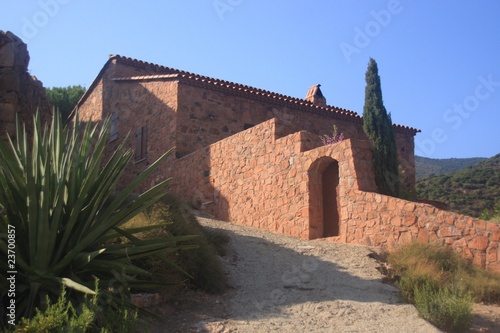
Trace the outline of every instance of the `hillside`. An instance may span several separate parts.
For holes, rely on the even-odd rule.
[[[416,180],[427,177],[433,174],[436,175],[440,175],[449,174],[454,172],[477,164],[487,159],[485,158],[459,158],[439,159],[435,159],[417,156],[415,156]]]
[[[417,180],[417,197],[444,202],[448,204],[450,210],[475,217],[479,217],[484,210],[491,209],[496,205],[500,205],[500,154],[477,164],[455,172],[451,174],[437,176],[433,175]]]

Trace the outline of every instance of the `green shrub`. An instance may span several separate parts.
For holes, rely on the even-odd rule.
[[[450,271],[460,266],[460,259],[455,253],[448,249],[440,247],[436,245],[416,243],[412,243],[411,245],[403,246],[388,256],[388,260],[392,268],[390,274],[397,278],[397,284],[403,297],[411,302],[414,300],[414,294],[415,288],[419,288],[427,284],[435,287],[447,284],[452,278]]]
[[[417,197],[442,202],[447,204],[450,211],[490,220],[492,216],[497,216],[497,222],[499,216],[497,207],[500,203],[498,199],[500,196],[500,154],[497,155],[465,168],[461,169],[450,174],[424,178],[418,180],[416,186]]]
[[[180,251],[172,254],[171,258],[183,271],[187,273],[188,280],[188,284],[192,287],[198,288],[211,293],[216,293],[225,290],[226,286],[226,276],[222,265],[216,254],[224,255],[225,249],[224,245],[230,240],[225,233],[215,230],[210,230],[202,227],[186,205],[181,204],[179,201],[168,195],[140,218],[146,217],[148,224],[167,223],[164,230],[168,235],[178,237],[186,235],[197,235],[195,239],[189,240],[179,243],[186,246],[195,245],[195,248],[185,251]],[[160,262],[149,261],[144,264],[156,274],[164,274],[165,268]],[[142,223],[136,220],[132,223]]]
[[[96,279],[100,280],[101,296],[109,298],[108,306],[120,306],[123,298],[130,307],[129,296],[130,288],[156,288],[170,282],[143,278],[151,274],[135,264],[144,258],[166,252],[176,253],[183,248],[189,248],[178,243],[194,238],[190,236],[158,238],[142,240],[133,235],[139,232],[160,228],[164,225],[132,229],[122,227],[126,222],[162,198],[166,192],[167,181],[162,182],[132,199],[128,200],[138,187],[170,153],[166,153],[128,184],[117,195],[113,195],[122,176],[133,155],[123,142],[108,159],[104,159],[104,149],[108,140],[109,118],[101,124],[82,126],[77,118],[72,130],[63,126],[59,114],[55,113],[50,129],[43,130],[38,115],[35,119],[32,139],[17,124],[16,141],[7,143],[0,140],[0,292],[2,301],[8,301],[7,295],[8,287],[5,274],[13,269],[7,259],[9,254],[9,230],[15,230],[16,306],[17,318],[34,316],[36,307],[44,310],[46,297],[55,302],[60,295],[62,284],[68,288],[66,297],[75,304],[82,304],[85,294],[91,294]],[[126,238],[128,242],[112,243],[118,236]]]
[[[421,271],[419,273],[411,274],[406,273],[399,277],[396,284],[402,297],[408,301],[412,303],[415,301],[415,290],[422,287],[426,285],[431,286],[436,289],[438,289],[441,283],[436,277]]]
[[[202,229],[208,241],[214,248],[218,255],[223,256],[227,255],[227,250],[226,246],[227,244],[230,240],[229,236],[223,231],[216,229],[209,228],[205,227],[202,228]]]
[[[493,222],[500,223],[500,202],[497,202],[495,206],[492,208],[483,210],[480,216],[481,219],[488,220]]]
[[[67,301],[64,287],[56,303],[52,304],[48,296],[46,300],[47,304],[46,308],[42,311],[37,308],[35,316],[31,319],[25,318],[20,321],[15,330],[16,333],[58,332],[72,332],[79,333],[88,332],[96,319],[96,315],[89,307],[89,302],[84,302],[78,314],[72,303]],[[94,295],[91,301],[93,306],[98,296]]]
[[[55,304],[47,297],[47,305],[43,311],[37,308],[35,316],[31,318],[23,318],[15,328],[13,332],[18,333],[29,333],[62,332],[74,333],[111,332],[135,333],[138,326],[138,322],[137,311],[130,311],[124,306],[113,308],[99,306],[99,294],[97,293],[90,298],[85,297],[84,302],[76,309],[71,302],[66,299],[66,289],[63,287],[60,295]]]
[[[415,242],[408,245],[400,247],[398,250],[390,254],[388,258],[389,262],[393,265],[394,273],[399,274],[403,273],[407,270],[410,269],[414,270],[419,267],[430,266],[441,272],[449,272],[454,271],[470,266],[461,259],[459,255],[449,248],[437,245],[438,244],[426,244]]]
[[[500,275],[473,266],[449,248],[432,244],[413,243],[401,247],[387,257],[391,268],[389,273],[396,282],[402,296],[408,301],[415,304],[421,315],[441,328],[452,331],[459,331],[461,327],[467,327],[470,323],[472,301],[483,302],[500,302]]]
[[[469,293],[476,302],[500,302],[500,274],[491,272],[474,266],[460,257],[459,255],[449,248],[431,244],[413,243],[402,247],[388,256],[388,261],[391,267],[391,275],[396,278],[398,286],[403,297],[411,301],[413,298],[413,287],[421,287],[425,284],[450,288],[453,288],[463,293]]]
[[[472,323],[473,318],[472,311],[472,297],[468,294],[462,294],[447,288],[442,289],[425,283],[423,286],[415,288],[414,295],[414,301],[416,307],[422,316],[424,318],[438,327],[448,332],[463,332],[468,330]]]
[[[478,302],[495,303],[500,304],[500,274],[473,267],[471,270],[464,271],[460,271],[455,274],[454,284],[456,288],[462,292],[471,294],[475,301]]]

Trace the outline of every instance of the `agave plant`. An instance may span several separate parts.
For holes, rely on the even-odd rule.
[[[109,119],[99,124],[82,124],[77,118],[72,129],[62,125],[59,114],[55,112],[50,128],[43,130],[39,116],[35,116],[33,135],[31,140],[18,123],[15,141],[0,142],[0,284],[3,310],[11,297],[12,285],[5,279],[11,275],[15,277],[16,318],[33,316],[35,307],[43,306],[47,295],[55,302],[61,291],[61,285],[65,285],[71,293],[70,297],[77,300],[87,293],[92,294],[96,278],[103,293],[113,291],[128,295],[130,288],[156,287],[163,282],[156,283],[144,278],[148,273],[133,263],[147,256],[181,249],[177,242],[188,240],[191,236],[143,240],[134,237],[135,233],[162,226],[158,225],[127,230],[123,227],[124,223],[159,200],[166,192],[167,179],[130,200],[140,184],[168,155],[170,151],[163,155],[116,195],[117,185],[133,155],[122,143],[109,159],[103,156],[109,130]],[[128,238],[127,242],[111,242],[117,236]]]

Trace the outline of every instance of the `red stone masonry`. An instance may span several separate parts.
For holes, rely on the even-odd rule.
[[[176,156],[181,157],[270,119],[277,118],[290,129],[290,133],[305,130],[318,135],[330,134],[334,124],[346,137],[360,140],[367,139],[362,127],[362,117],[355,112],[322,103],[318,105],[308,100],[288,96],[236,83],[204,76],[117,55],[112,55],[97,76],[78,104],[80,115],[84,120],[97,120],[112,114],[119,115],[119,138],[123,138],[128,133],[133,133],[140,126],[148,126],[148,134],[155,133],[164,138],[161,142],[148,140],[148,155],[144,164],[152,163],[159,155],[152,152],[176,147]],[[415,184],[414,151],[413,137],[419,130],[404,125],[394,125],[396,136],[399,163],[403,177],[402,184],[407,191],[413,192]],[[168,105],[169,110],[162,112],[162,100]],[[134,170],[129,174],[136,174],[141,170],[139,166]],[[164,118],[169,118],[167,124],[159,119],[160,115]],[[145,111],[149,119],[142,119]],[[155,113],[156,120],[148,116]],[[315,86],[318,94],[319,86]]]
[[[130,165],[124,178],[125,184],[171,147],[175,147],[175,153],[161,165],[144,185],[144,189],[166,178],[172,177],[170,190],[181,199],[225,220],[305,239],[318,239],[391,248],[410,241],[435,242],[451,246],[478,265],[500,271],[500,233],[498,225],[438,209],[431,205],[403,200],[376,193],[370,145],[362,128],[362,118],[354,112],[326,105],[318,85],[313,87],[308,98],[321,100],[320,104],[222,80],[210,78],[120,56],[112,55],[79,103],[80,117],[86,121],[96,121],[112,115],[116,119],[114,140],[109,140],[108,154],[128,135],[127,147],[135,149],[139,141],[144,154]],[[395,124],[400,171],[405,189],[411,192],[415,185],[414,136],[419,130]],[[345,141],[323,147],[320,135],[331,133],[333,123],[344,133]],[[137,133],[147,133],[146,140],[138,140]]]
[[[432,242],[449,245],[460,253],[465,258],[471,260],[474,264],[500,272],[500,228],[498,224],[442,210],[427,204],[417,203],[374,193],[354,191],[350,194],[354,204],[343,207],[342,211],[348,220],[346,236],[346,242],[365,245],[380,246],[390,249],[414,240],[426,243]]]
[[[304,131],[283,136],[279,134],[287,132],[276,119],[272,119],[177,160],[165,171],[173,177],[171,190],[176,195],[218,217],[229,220],[233,223],[246,225],[305,239],[325,238],[332,241],[383,247],[390,249],[413,240],[424,242],[436,242],[449,245],[476,264],[495,270],[500,270],[500,228],[496,224],[441,210],[427,204],[417,203],[375,193],[370,147],[367,141],[345,140],[334,145],[322,146],[317,136]],[[327,167],[338,163],[337,207],[338,221],[324,220],[323,193],[321,175]],[[338,223],[336,236],[325,235],[325,231],[331,223]]]

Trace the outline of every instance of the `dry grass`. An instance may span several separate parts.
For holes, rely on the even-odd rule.
[[[408,301],[415,304],[421,315],[441,328],[447,331],[458,332],[472,324],[472,301],[479,302],[500,303],[500,275],[473,266],[447,247],[431,244],[412,243],[401,247],[387,257],[391,268],[389,274],[395,281],[400,290],[402,296]]]
[[[462,259],[459,255],[449,248],[433,244],[413,243],[402,247],[388,256],[388,261],[391,267],[391,275],[398,280],[404,279],[412,281],[420,287],[424,284],[428,283],[436,287],[454,289],[463,293],[470,293],[476,302],[500,303],[500,274],[494,273],[474,266]],[[411,290],[409,292],[411,296]]]

